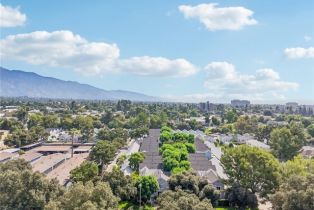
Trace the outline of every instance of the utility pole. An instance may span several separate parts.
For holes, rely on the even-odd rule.
[[[73,149],[74,145],[74,133],[72,133],[72,147],[71,154],[71,158],[73,158],[74,148]]]

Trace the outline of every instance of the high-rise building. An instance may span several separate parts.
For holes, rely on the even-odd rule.
[[[235,107],[246,107],[250,105],[250,101],[246,100],[242,100],[234,99],[235,100],[231,100],[231,105]]]

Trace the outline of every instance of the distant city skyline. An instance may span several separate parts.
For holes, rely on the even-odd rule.
[[[50,2],[3,0],[0,7],[1,47],[1,67],[33,72],[46,76],[88,84],[107,90],[122,89],[165,98],[175,101],[190,102],[198,102],[229,103],[233,99],[249,100],[253,103],[276,103],[297,102],[301,104],[314,104],[314,2],[304,0],[297,3],[290,1],[202,1],[132,1],[132,3],[119,0],[113,1],[54,1]]]

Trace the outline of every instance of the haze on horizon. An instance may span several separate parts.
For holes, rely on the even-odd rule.
[[[42,2],[38,1],[12,1],[2,0],[0,7],[0,14],[1,39],[0,44],[1,66],[6,68],[34,72],[42,75],[89,84],[106,90],[119,89],[133,91],[174,101],[195,102],[205,101],[229,103],[231,99],[246,99],[256,103],[282,103],[294,101],[304,104],[314,104],[314,2],[304,0],[297,3],[290,1],[263,2],[241,1],[159,1],[149,2],[142,0],[134,1],[130,5],[121,0],[115,1],[65,1]]]

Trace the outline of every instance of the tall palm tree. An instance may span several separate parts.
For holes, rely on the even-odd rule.
[[[74,136],[79,135],[80,135],[80,130],[73,128],[69,131],[69,133],[71,136],[72,142],[72,146],[71,157],[73,157],[73,156],[74,150],[73,152],[74,148]]]

